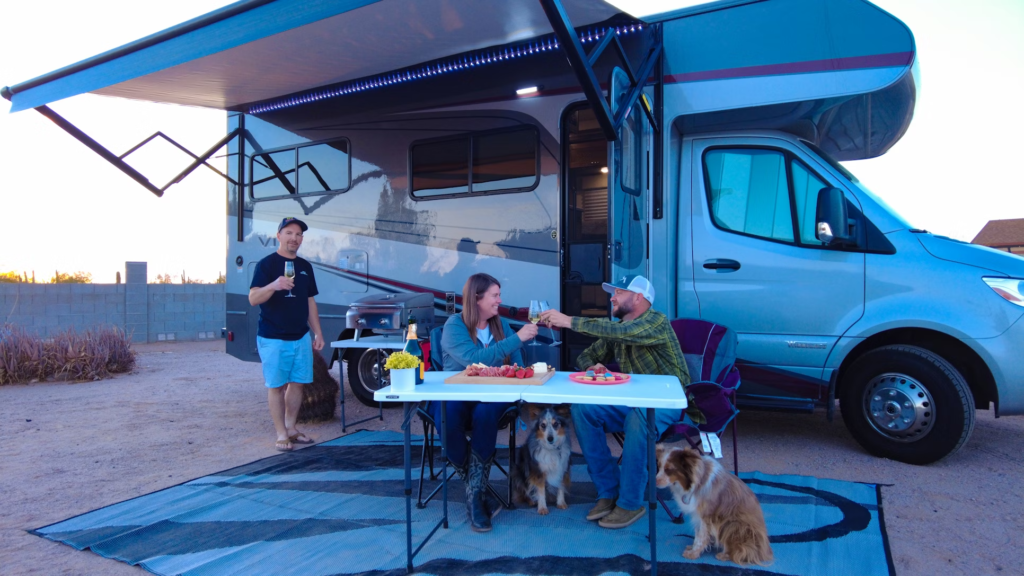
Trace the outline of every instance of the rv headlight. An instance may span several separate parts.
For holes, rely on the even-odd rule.
[[[1013,278],[984,277],[983,280],[994,292],[1009,302],[1018,306],[1024,307],[1024,280]]]

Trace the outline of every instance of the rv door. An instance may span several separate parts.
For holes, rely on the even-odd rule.
[[[648,120],[638,101],[633,106],[619,130],[619,138],[609,148],[609,243],[610,277],[612,282],[619,283],[633,274],[648,276],[648,183],[648,140],[650,133]],[[631,87],[630,79],[622,69],[614,68],[610,84],[612,115],[616,114],[618,109]]]

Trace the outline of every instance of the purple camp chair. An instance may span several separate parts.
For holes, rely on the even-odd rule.
[[[678,319],[670,322],[684,355],[691,381],[687,388],[697,406],[705,416],[706,423],[694,426],[685,424],[681,421],[671,425],[661,436],[660,442],[674,442],[684,438],[695,450],[702,451],[700,432],[714,433],[720,436],[731,423],[732,430],[734,473],[738,473],[738,442],[735,417],[739,412],[736,406],[736,391],[740,384],[739,372],[735,365],[736,358],[737,338],[734,332],[725,326],[698,319]],[[659,502],[675,523],[683,523],[683,517],[674,515],[659,495]],[[624,439],[621,432],[613,435],[621,447]]]
[[[692,447],[700,449],[700,432],[714,433],[720,436],[731,424],[734,468],[734,473],[738,473],[738,441],[735,417],[739,412],[736,406],[736,391],[741,383],[738,369],[735,365],[736,359],[737,337],[732,330],[722,325],[696,319],[677,319],[670,323],[680,343],[691,379],[687,390],[693,397],[695,403],[706,418],[706,423],[695,426],[688,425],[681,422],[672,425],[662,436],[662,441],[685,438]]]

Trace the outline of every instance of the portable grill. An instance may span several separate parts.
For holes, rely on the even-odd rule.
[[[378,334],[404,334],[407,330],[410,316],[415,317],[418,338],[428,338],[435,321],[434,310],[434,295],[429,293],[400,293],[398,294],[375,294],[360,299],[350,304],[346,317],[347,328],[361,330],[370,330]]]

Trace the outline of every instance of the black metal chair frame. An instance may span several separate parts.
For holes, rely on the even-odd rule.
[[[420,509],[425,508],[427,503],[441,490],[443,484],[439,484],[424,499],[423,490],[425,471],[429,466],[431,482],[441,477],[435,473],[434,464],[435,451],[434,436],[436,429],[436,424],[426,408],[426,402],[418,407],[417,411],[423,425],[423,446],[421,452],[421,467],[416,507]],[[510,426],[509,455],[510,469],[515,467],[516,449],[516,430],[519,413],[519,406],[517,402],[505,411],[499,419],[498,430]],[[507,497],[503,497],[490,483],[488,478],[486,484],[489,492],[493,494],[508,509],[514,509],[511,478],[508,483]],[[493,463],[508,479],[511,474],[495,459]],[[456,465],[452,462],[453,470],[447,475],[449,481],[457,474]]]

